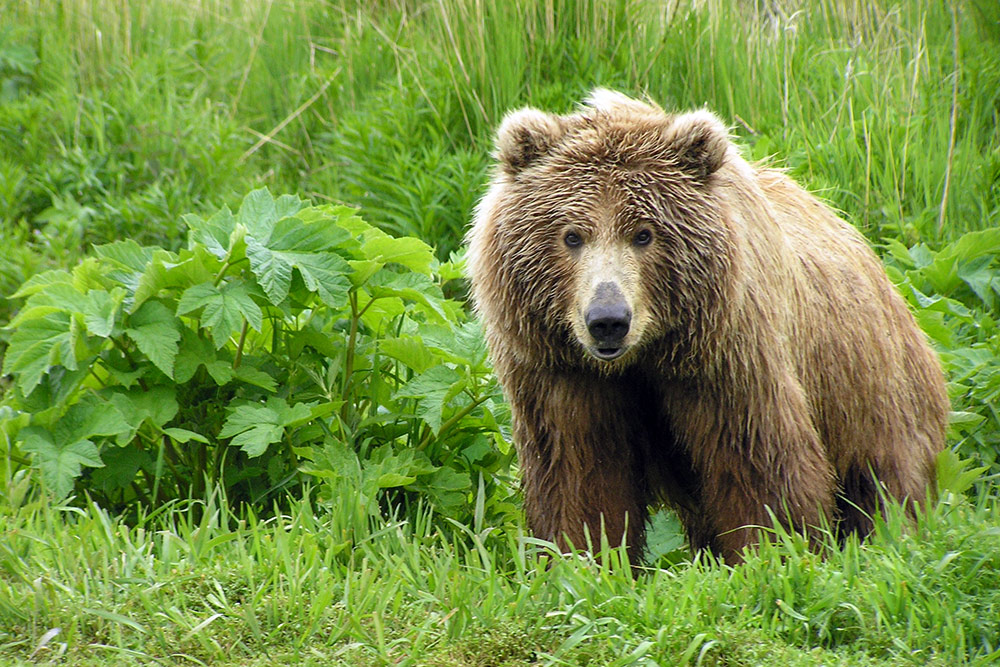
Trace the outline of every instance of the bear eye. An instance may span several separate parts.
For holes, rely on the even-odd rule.
[[[633,239],[633,243],[638,246],[645,246],[649,244],[652,240],[652,235],[651,230],[645,229],[638,232]]]
[[[580,247],[583,243],[583,240],[580,235],[572,231],[568,231],[564,236],[564,242],[567,247],[574,248]]]

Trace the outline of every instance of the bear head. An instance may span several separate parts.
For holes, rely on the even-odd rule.
[[[577,113],[559,116],[528,107],[508,114],[497,131],[495,157],[498,163],[489,190],[479,206],[469,237],[469,269],[477,309],[485,321],[492,348],[504,343],[512,354],[542,363],[595,365],[607,373],[627,366],[655,343],[673,342],[673,351],[706,325],[722,307],[731,257],[731,237],[720,206],[718,175],[728,162],[738,159],[723,122],[706,110],[676,115],[617,93],[600,89],[593,92]]]

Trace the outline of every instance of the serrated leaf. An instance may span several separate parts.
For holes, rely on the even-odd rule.
[[[97,448],[91,440],[81,440],[64,443],[57,442],[52,433],[43,428],[29,427],[21,430],[20,435],[22,439],[21,450],[34,455],[34,462],[41,471],[44,481],[56,497],[63,498],[71,492],[74,480],[82,473],[82,466],[99,467],[104,466]]]
[[[983,256],[959,265],[957,273],[960,279],[965,282],[988,308],[993,308],[996,300],[995,296],[1000,280],[997,269],[992,267],[994,258],[990,256]]]
[[[465,503],[468,492],[472,489],[471,476],[466,472],[460,472],[450,468],[440,468],[427,478],[426,489],[434,504],[443,509],[458,507]]]
[[[961,262],[968,262],[985,255],[995,255],[1000,254],[1000,226],[989,229],[965,233],[957,240],[949,244],[938,253],[939,257],[944,256],[954,257]]]
[[[375,483],[378,488],[391,488],[405,486],[413,483],[417,477],[394,473],[384,473],[375,478]]]
[[[422,373],[431,367],[441,362],[430,350],[421,338],[409,336],[394,338],[384,338],[378,340],[378,348],[381,353],[397,360],[418,373]]]
[[[279,219],[277,213],[276,202],[267,188],[261,188],[251,192],[244,197],[236,216],[236,222],[244,226],[250,234],[260,242],[266,244],[270,236],[271,230],[275,222]]]
[[[196,247],[195,252],[183,251],[183,257],[164,250],[157,250],[144,271],[138,277],[135,283],[131,310],[134,311],[147,300],[158,297],[164,290],[185,289],[200,282],[212,282],[218,261],[200,247]],[[212,263],[211,270],[205,263]]]
[[[73,280],[73,285],[80,293],[87,294],[93,290],[106,291],[107,283],[105,277],[109,270],[107,264],[94,257],[87,257],[73,268],[72,272]]]
[[[261,331],[263,316],[260,307],[254,302],[242,280],[233,280],[218,287],[210,283],[201,283],[185,290],[178,303],[177,314],[184,315],[200,308],[204,309],[199,319],[201,327],[210,329],[217,349],[223,347],[230,338],[242,330],[244,320],[257,331]]]
[[[156,248],[152,247],[141,246],[133,240],[128,239],[107,244],[95,246],[94,251],[96,255],[122,268],[141,273],[152,258]]]
[[[253,272],[272,304],[280,305],[287,296],[290,288],[293,270],[298,270],[307,289],[318,293],[322,301],[333,308],[339,308],[346,304],[347,294],[351,286],[348,277],[352,270],[345,260],[330,250],[349,237],[345,231],[337,227],[332,220],[321,220],[308,225],[297,218],[286,218],[277,222],[266,241],[253,237],[247,237],[247,255]]]
[[[203,246],[213,255],[221,260],[225,260],[230,253],[236,224],[236,220],[229,208],[225,206],[206,220],[192,214],[183,216],[183,220],[189,228],[189,248],[199,243]]]
[[[176,398],[176,389],[172,386],[160,386],[151,387],[148,391],[135,390],[126,392],[120,391],[115,391],[109,400],[118,410],[129,427],[129,432],[126,437],[119,439],[119,444],[123,444],[132,438],[143,422],[147,422],[157,429],[161,428],[176,416],[179,408]]]
[[[76,289],[73,285],[59,282],[48,285],[41,291],[37,292],[30,297],[21,312],[13,318],[8,327],[13,328],[19,327],[26,320],[42,316],[52,311],[59,310],[74,314],[81,313],[81,303],[85,298],[85,294]]]
[[[361,474],[361,466],[357,454],[342,442],[327,440],[322,448],[313,449],[314,457],[312,463],[303,467],[303,472],[326,479],[346,478],[354,480],[360,480]]]
[[[173,313],[163,304],[157,301],[148,301],[129,318],[129,327],[124,331],[136,344],[141,352],[166,375],[172,378],[174,361],[178,351],[178,344],[181,338],[180,325]]]
[[[251,458],[260,456],[267,450],[268,446],[281,440],[285,429],[281,425],[265,422],[258,422],[233,436],[230,444],[241,449]],[[221,434],[220,437],[226,437]]]
[[[106,448],[101,454],[104,466],[94,471],[90,476],[89,483],[99,488],[109,491],[128,487],[133,481],[137,472],[141,469],[152,469],[156,463],[149,453],[132,446],[127,447],[114,447]]]
[[[17,376],[17,384],[24,394],[30,394],[39,383],[43,375],[55,366],[61,365],[72,371],[77,368],[75,349],[78,334],[74,320],[69,313],[46,306],[46,312],[18,324],[11,337],[9,346],[5,354],[3,369],[4,374],[13,374]]]
[[[397,263],[421,274],[429,276],[431,272],[431,267],[435,261],[433,250],[428,244],[415,237],[394,237],[386,235],[366,239],[362,244],[362,250],[367,258],[386,263]]]
[[[109,337],[113,330],[118,307],[124,298],[124,292],[117,287],[113,293],[97,290],[91,290],[80,304],[83,314],[85,326],[89,334],[105,338]]]
[[[205,436],[189,430],[175,427],[164,428],[162,432],[178,443],[186,443],[193,440],[205,444],[210,444],[210,442]]]
[[[980,423],[985,420],[985,417],[977,413],[964,411],[952,411],[949,415],[949,426],[960,429],[967,429]]]
[[[46,290],[49,286],[59,284],[72,285],[72,275],[67,271],[60,269],[46,271],[31,277],[12,295],[8,298],[15,299],[30,296],[40,291]]]
[[[384,267],[384,262],[373,260],[348,260],[348,263],[353,271],[348,275],[351,282],[355,287],[363,285],[369,278]]]
[[[270,396],[266,404],[245,404],[236,406],[231,412],[219,434],[219,438],[232,438],[231,445],[240,447],[251,457],[261,456],[269,445],[281,440],[285,427],[293,426],[308,420],[311,415],[310,410],[313,404],[298,404],[290,407],[284,399]]]
[[[96,436],[114,436],[129,430],[130,426],[125,420],[117,406],[110,402],[98,398],[93,395],[86,395],[78,402],[72,405],[55,425],[52,430],[57,442],[70,442],[92,438]]]
[[[439,287],[427,276],[412,272],[402,273],[396,273],[385,270],[378,273],[369,280],[367,288],[373,297],[382,298],[389,296],[394,296],[412,302],[418,303],[426,307],[425,312],[438,322],[448,322],[448,317],[442,305],[444,299]]]
[[[210,342],[188,327],[181,327],[182,338],[174,363],[174,380],[179,384],[183,384],[192,379],[200,365],[208,365],[216,361],[216,350]],[[224,380],[228,382],[232,374]]]
[[[262,388],[269,392],[274,392],[277,388],[277,381],[269,374],[259,369],[247,364],[243,364],[231,371],[233,376],[242,381]]]
[[[444,406],[464,388],[466,379],[455,370],[447,366],[438,365],[413,378],[396,392],[395,398],[415,398],[417,402],[416,414],[430,427],[436,435],[442,426]]]
[[[467,365],[475,368],[485,363],[487,355],[487,349],[481,326],[478,321],[471,321],[454,328],[442,326],[423,326],[421,332],[422,339],[426,345],[434,350],[443,358],[458,364]]]

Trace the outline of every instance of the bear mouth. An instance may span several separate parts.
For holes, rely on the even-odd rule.
[[[626,350],[626,346],[620,346],[618,347],[596,347],[591,349],[592,355],[604,361],[611,361],[621,356]]]

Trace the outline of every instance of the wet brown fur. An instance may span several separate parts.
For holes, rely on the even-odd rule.
[[[768,509],[793,528],[812,532],[824,516],[845,531],[868,532],[882,492],[895,499],[924,500],[943,439],[949,406],[939,362],[862,236],[781,172],[745,162],[717,118],[704,110],[676,116],[609,91],[597,91],[577,113],[559,116],[527,108],[508,115],[497,134],[497,169],[469,234],[469,271],[476,308],[483,321],[495,368],[513,411],[514,437],[523,468],[526,516],[535,535],[581,547],[603,527],[613,543],[624,537],[634,561],[641,556],[648,505],[664,500],[678,511],[693,547],[711,549],[731,562],[758,537],[751,527],[771,525]],[[604,362],[587,353],[580,331],[581,268],[562,242],[566,228],[634,259],[636,280],[631,292],[635,344],[619,359]],[[626,243],[640,226],[653,230],[654,242],[639,250]]]

